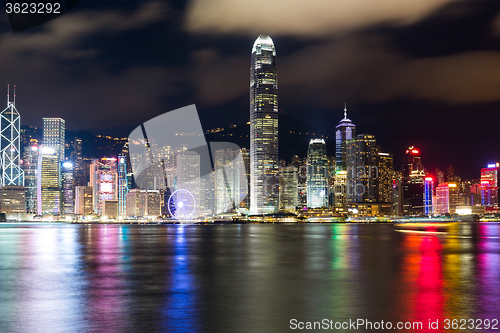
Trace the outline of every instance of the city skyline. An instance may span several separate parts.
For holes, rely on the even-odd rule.
[[[41,116],[64,118],[70,130],[85,130],[118,137],[126,136],[134,126],[159,114],[193,103],[197,105],[204,129],[248,122],[248,53],[256,35],[270,34],[279,50],[280,110],[321,129],[330,139],[334,137],[334,127],[341,118],[344,102],[348,102],[349,116],[358,127],[358,133],[372,133],[383,148],[394,154],[394,160],[399,163],[407,147],[413,145],[422,151],[428,164],[443,170],[451,163],[464,178],[473,178],[477,169],[499,158],[494,126],[500,117],[498,66],[498,9],[495,1],[459,2],[450,1],[418,3],[419,10],[396,4],[390,17],[379,16],[377,11],[365,17],[345,3],[346,17],[357,18],[346,22],[332,9],[333,18],[320,29],[318,23],[310,19],[317,9],[299,7],[304,14],[303,30],[289,26],[287,19],[299,8],[283,8],[276,4],[267,8],[267,13],[282,13],[273,23],[237,29],[229,22],[214,23],[212,14],[224,8],[218,0],[199,24],[206,27],[200,30],[193,21],[202,5],[196,1],[183,4],[168,2],[144,2],[140,4],[125,1],[120,3],[80,3],[68,14],[44,25],[21,33],[12,34],[5,16],[0,18],[0,76],[4,82],[18,85],[18,106],[25,124],[41,127]],[[253,10],[241,11],[247,5],[236,1],[235,14],[246,25]],[[111,17],[114,24],[98,24]],[[326,10],[332,5],[317,1]],[[90,15],[104,20],[85,20]],[[75,19],[82,23],[75,27]]]

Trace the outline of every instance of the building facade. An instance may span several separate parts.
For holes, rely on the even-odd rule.
[[[56,150],[60,162],[64,162],[65,158],[65,120],[61,118],[43,118],[43,143],[45,147],[50,147]]]
[[[102,158],[99,160],[94,160],[90,166],[90,184],[93,189],[93,208],[95,213],[102,216],[102,202],[106,200],[118,200],[118,183],[117,160],[116,158]]]
[[[329,165],[328,161],[325,141],[322,139],[312,139],[309,144],[307,159],[307,208],[315,208],[328,207],[328,187]]]
[[[62,214],[74,214],[74,167],[73,163],[67,161],[62,163],[61,174],[62,196]]]
[[[272,40],[269,36],[261,35],[256,40],[253,46],[251,60],[250,77],[250,210],[251,214],[257,214],[274,213],[278,211],[279,199],[279,183],[277,178],[278,170],[278,88],[276,58],[276,51]]]
[[[37,174],[37,210],[39,215],[46,214],[60,214],[61,210],[61,177],[59,156],[56,150],[51,147],[41,146],[39,156]]]
[[[287,212],[294,212],[299,204],[298,199],[298,169],[294,166],[287,166],[289,167],[284,167],[280,173],[279,183],[280,185],[279,199],[280,203],[280,210]]]
[[[377,201],[378,192],[377,191],[378,176],[377,159],[377,152],[375,136],[368,134],[358,134],[356,138],[347,142],[347,147],[346,151],[347,157],[347,182],[346,187],[347,203],[372,203]]]
[[[335,155],[336,165],[336,170],[346,170],[347,166],[347,141],[354,139],[356,136],[356,127],[354,123],[347,117],[347,109],[345,105],[344,112],[344,117],[336,127],[335,137],[336,147]]]

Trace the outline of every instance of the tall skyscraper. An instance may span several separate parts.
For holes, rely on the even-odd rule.
[[[50,147],[56,150],[58,154],[59,161],[62,162],[65,160],[65,120],[61,118],[43,118],[43,143],[45,147]]]
[[[8,85],[7,100],[7,106],[0,114],[0,165],[1,173],[0,186],[13,185],[20,186],[24,186],[24,172],[20,166],[20,115],[15,106],[15,85],[14,88],[14,97],[13,102],[10,101],[9,92],[9,87]]]
[[[378,152],[377,157],[378,176],[377,187],[377,202],[382,202],[386,203],[393,202],[393,157],[391,153]]]
[[[182,151],[177,154],[177,190],[181,189],[189,191],[193,195],[195,202],[196,211],[199,211],[200,207],[200,155],[194,151]]]
[[[59,214],[61,207],[61,189],[60,168],[61,164],[59,161],[59,157],[56,150],[50,147],[42,146],[39,153],[37,176],[37,206],[39,215],[46,214]]]
[[[376,145],[375,136],[368,134],[358,134],[355,139],[348,141],[346,150],[347,180],[346,190],[347,194],[347,203],[372,203],[377,201],[377,186],[378,180],[377,161],[378,155]]]
[[[118,157],[118,216],[126,216],[126,197],[128,192],[127,169],[126,157],[120,154]]]
[[[328,207],[328,177],[329,165],[328,161],[325,141],[322,139],[312,139],[309,144],[307,159],[307,206],[310,208]]]
[[[336,162],[336,170],[346,170],[347,157],[346,152],[347,147],[346,142],[356,137],[356,127],[354,123],[347,117],[347,109],[345,104],[344,113],[344,117],[336,127],[336,150],[335,154]]]
[[[62,185],[62,210],[61,210],[63,214],[74,214],[74,171],[74,167],[73,163],[67,161],[62,163],[61,181]]]
[[[419,150],[411,146],[406,150],[403,162],[402,172],[403,170],[402,179],[402,211],[403,215],[416,215],[424,213],[424,184],[425,172],[422,164]]]
[[[23,159],[24,162],[23,165],[25,177],[26,197],[26,207],[28,213],[37,213],[37,172],[39,149],[38,145],[35,139],[32,139],[33,143],[28,146],[24,148]]]
[[[455,213],[458,202],[458,187],[456,183],[443,183],[436,187],[436,213],[438,214]]]
[[[245,175],[241,174],[242,168],[238,163],[233,162],[241,152],[239,150],[225,149],[220,149],[215,151],[214,158],[215,169],[221,171],[216,173],[215,186],[216,213],[218,214],[233,211],[239,208],[239,204],[243,196],[242,193],[246,193],[246,180]]]
[[[256,40],[253,46],[250,73],[250,192],[250,214],[258,214],[273,213],[278,211],[279,197],[279,185],[277,176],[278,172],[278,94],[277,77],[276,54],[273,42],[269,36],[261,35]]]
[[[93,213],[93,194],[92,187],[88,186],[75,186],[75,214],[80,215],[89,215]]]
[[[431,215],[433,212],[433,200],[434,184],[434,180],[432,177],[428,176],[423,180],[425,181],[424,186],[424,214],[427,215]]]

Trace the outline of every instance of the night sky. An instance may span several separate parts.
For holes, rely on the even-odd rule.
[[[432,170],[437,167],[444,171],[451,163],[461,178],[479,178],[480,168],[500,160],[500,4],[498,0],[485,1],[421,0],[417,1],[383,0],[239,1],[235,0],[147,1],[81,1],[72,11],[53,21],[22,32],[12,33],[5,13],[0,14],[0,86],[17,84],[16,105],[22,117],[22,125],[41,126],[42,117],[63,117],[69,130],[87,130],[99,134],[126,136],[142,122],[168,111],[196,103],[204,129],[244,123],[249,119],[249,69],[252,44],[259,34],[268,34],[273,38],[277,52],[279,109],[321,129],[332,139],[335,127],[343,116],[343,105],[347,102],[348,116],[357,126],[357,133],[373,133],[384,150],[394,153],[396,170],[400,168],[404,151],[410,144],[421,148],[423,165]],[[6,95],[0,94],[0,102],[6,104]]]

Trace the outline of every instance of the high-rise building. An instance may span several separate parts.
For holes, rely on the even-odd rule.
[[[128,192],[127,175],[127,169],[126,156],[120,154],[118,157],[118,216],[126,216],[126,196]]]
[[[298,178],[297,167],[293,166],[283,167],[279,178],[280,188],[280,193],[279,197],[280,205],[280,209],[289,212],[294,212],[298,205]]]
[[[347,145],[347,141],[354,139],[356,136],[356,127],[354,123],[347,117],[347,109],[345,104],[344,113],[344,117],[336,127],[336,150],[335,154],[336,164],[336,170],[346,170],[347,164],[347,151],[346,153]]]
[[[182,151],[177,154],[177,190],[181,189],[186,190],[192,194],[194,198],[196,210],[199,211],[200,207],[199,205],[200,201],[200,155],[194,151]]]
[[[403,162],[402,173],[402,213],[405,215],[418,215],[424,213],[424,184],[425,172],[422,164],[419,150],[411,146],[406,150]]]
[[[94,160],[90,166],[90,184],[93,189],[93,208],[95,213],[102,216],[102,202],[106,200],[118,200],[118,183],[117,160],[116,158],[101,158],[101,160]]]
[[[499,169],[499,163],[494,164],[489,164],[487,168],[481,168],[481,178],[480,182],[481,188],[481,203],[485,208],[485,212],[490,213],[498,213],[499,209],[499,189],[498,185]]]
[[[62,214],[74,214],[74,167],[73,163],[67,161],[62,163],[62,170],[61,174],[62,182]]]
[[[346,198],[347,175],[347,171],[345,170],[336,170],[335,175],[334,189],[335,197],[335,205],[336,209],[344,207],[344,209],[347,205]]]
[[[43,118],[43,143],[45,147],[50,147],[56,150],[58,155],[59,161],[62,162],[65,160],[65,120],[61,118]]]
[[[377,157],[378,178],[377,179],[377,202],[382,202],[386,203],[393,202],[393,158],[392,154],[383,152],[378,152]]]
[[[37,145],[36,140],[32,139],[34,140],[31,144],[24,148],[23,159],[23,165],[25,177],[26,197],[26,209],[28,213],[37,213],[37,170],[39,150],[38,143]]]
[[[456,212],[456,208],[458,203],[458,187],[456,183],[449,183],[445,182],[436,187],[436,213],[439,214],[448,214],[446,213],[452,214]]]
[[[89,215],[93,213],[93,191],[91,186],[75,186],[75,214],[80,215]]]
[[[156,217],[161,215],[161,205],[160,190],[150,190],[132,189],[127,193],[126,206],[126,216],[131,217]]]
[[[434,180],[431,176],[426,176],[424,180],[424,214],[427,215],[431,215],[433,212],[433,202],[434,184]]]
[[[7,185],[0,188],[0,212],[9,213],[26,213],[25,188],[22,186],[11,185]]]
[[[10,101],[9,92],[9,87],[8,85],[7,102],[7,106],[0,114],[0,167],[1,173],[0,186],[11,185],[20,186],[24,186],[24,172],[20,166],[20,115],[15,106],[15,85],[14,88],[14,98],[13,102]]]
[[[356,138],[347,142],[347,147],[346,151],[347,157],[347,183],[346,187],[347,195],[347,203],[369,203],[376,202],[378,194],[377,191],[378,174],[377,167],[377,159],[378,155],[376,145],[375,136],[368,134],[358,134]]]
[[[256,40],[253,46],[250,73],[250,192],[250,213],[255,214],[273,213],[278,211],[279,198],[278,167],[278,92],[276,58],[276,51],[272,40],[269,36],[261,35]]]
[[[245,175],[239,175],[242,170],[240,164],[234,162],[240,153],[240,150],[224,149],[215,150],[214,157],[215,170],[221,170],[216,172],[215,185],[216,215],[238,209],[241,201],[242,195],[246,189]]]
[[[314,208],[328,207],[328,175],[329,171],[327,154],[325,141],[322,139],[312,139],[309,144],[307,159],[307,207]]]
[[[60,168],[61,164],[59,161],[59,157],[57,152],[54,148],[42,146],[40,149],[38,162],[37,177],[37,209],[39,215],[46,214],[59,214],[61,207],[61,189]]]

